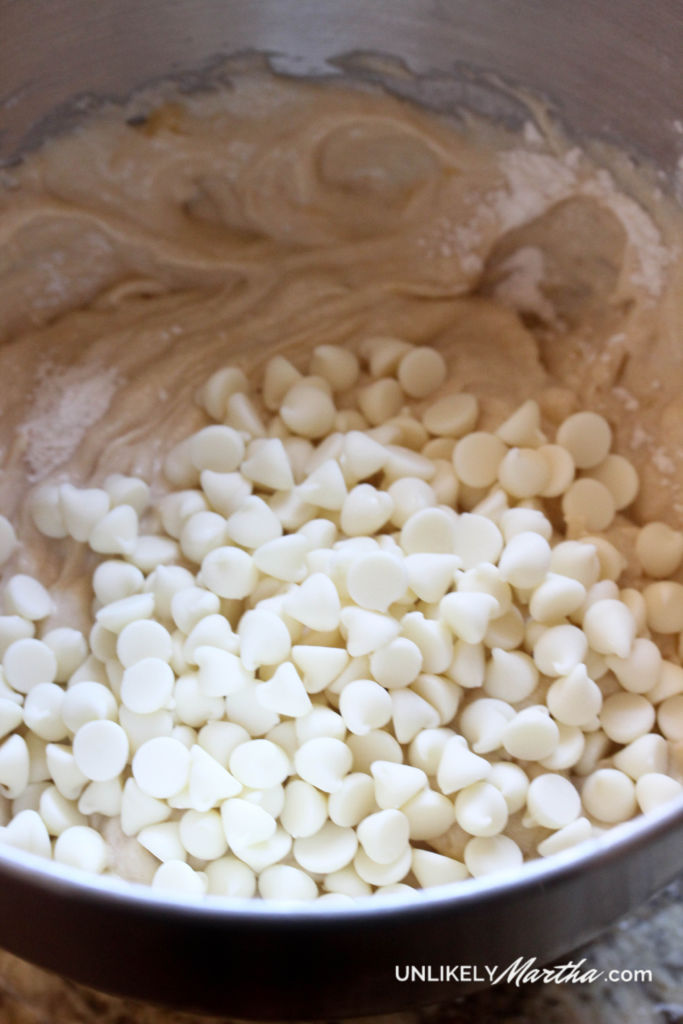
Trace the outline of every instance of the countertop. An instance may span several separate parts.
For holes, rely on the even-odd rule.
[[[574,963],[586,957],[582,970],[604,971],[601,979],[584,984],[551,982],[516,985],[503,984],[443,1006],[376,1017],[357,1018],[353,1024],[531,1024],[683,1024],[683,876],[591,944],[569,957]],[[34,967],[6,953],[0,951],[0,1024],[187,1024],[230,1024],[233,1018],[208,1018],[173,1012],[100,994]],[[606,978],[611,971],[652,972],[646,979],[610,981]]]

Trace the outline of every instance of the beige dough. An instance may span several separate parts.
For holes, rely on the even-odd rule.
[[[576,148],[553,153],[533,132],[530,144],[502,137],[498,147],[414,107],[376,92],[249,79],[232,92],[163,105],[140,125],[116,109],[79,132],[47,145],[9,176],[0,198],[0,377],[5,383],[0,422],[3,464],[0,509],[18,522],[25,544],[14,566],[66,586],[83,572],[65,548],[57,555],[39,539],[23,513],[28,486],[49,478],[99,482],[110,471],[156,476],[161,451],[203,421],[193,393],[213,369],[232,361],[251,366],[275,348],[295,349],[325,342],[357,343],[369,334],[389,334],[435,345],[447,354],[453,381],[481,396],[485,422],[499,420],[529,395],[538,397],[550,425],[579,405],[603,412],[614,428],[617,448],[636,464],[643,483],[631,519],[662,519],[678,526],[683,518],[683,383],[681,223],[659,202],[660,226]],[[627,544],[633,529],[622,515],[614,528]]]

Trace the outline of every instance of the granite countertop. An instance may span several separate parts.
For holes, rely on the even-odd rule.
[[[606,972],[602,979],[588,984],[547,984],[503,985],[457,1000],[445,1006],[376,1017],[356,1018],[353,1024],[547,1024],[683,1024],[683,876],[619,922],[596,942],[571,955],[573,962],[585,957],[585,968]],[[101,994],[34,967],[6,953],[0,951],[0,1024],[185,1024],[231,1024],[232,1018],[209,1018],[170,1011]],[[651,980],[608,982],[604,977],[612,970],[651,971]]]

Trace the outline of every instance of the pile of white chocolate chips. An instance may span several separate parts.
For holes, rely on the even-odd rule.
[[[90,490],[63,483],[37,487],[31,505],[35,525],[58,544],[69,536],[102,556],[92,579],[93,625],[88,637],[73,628],[40,629],[55,604],[39,581],[23,574],[7,579],[0,628],[0,783],[5,811],[1,842],[90,871],[123,874],[175,892],[344,903],[372,893],[400,892],[477,877],[560,851],[679,796],[683,737],[683,584],[672,580],[683,558],[683,534],[659,522],[640,528],[635,551],[646,580],[640,590],[618,586],[627,559],[601,534],[637,494],[638,478],[628,459],[612,452],[608,421],[590,410],[568,416],[551,439],[543,434],[538,405],[530,399],[493,432],[477,430],[478,398],[463,392],[429,399],[447,380],[447,364],[438,350],[389,338],[369,338],[355,351],[325,344],[313,350],[304,370],[275,354],[257,382],[232,365],[210,377],[199,398],[211,422],[168,452],[163,467],[170,490],[153,504],[146,481],[116,474]],[[5,562],[17,543],[11,523],[0,520],[0,545]]]

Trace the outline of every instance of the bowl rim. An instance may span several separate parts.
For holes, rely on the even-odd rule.
[[[356,923],[380,915],[423,915],[426,909],[491,904],[506,896],[520,896],[524,891],[538,887],[549,888],[566,883],[576,876],[605,863],[618,863],[645,846],[672,838],[676,831],[683,833],[683,800],[682,796],[637,817],[610,827],[606,831],[575,846],[547,857],[535,857],[516,867],[476,878],[415,890],[415,894],[391,893],[358,897],[352,904],[320,905],[315,901],[271,901],[257,897],[239,898],[208,894],[198,896],[181,894],[126,880],[114,875],[97,875],[0,843],[0,879],[15,880],[53,895],[94,901],[104,908],[113,904],[118,907],[181,918],[189,916],[211,921],[286,923],[352,920]],[[683,865],[683,860],[650,887],[650,891],[671,880]]]

